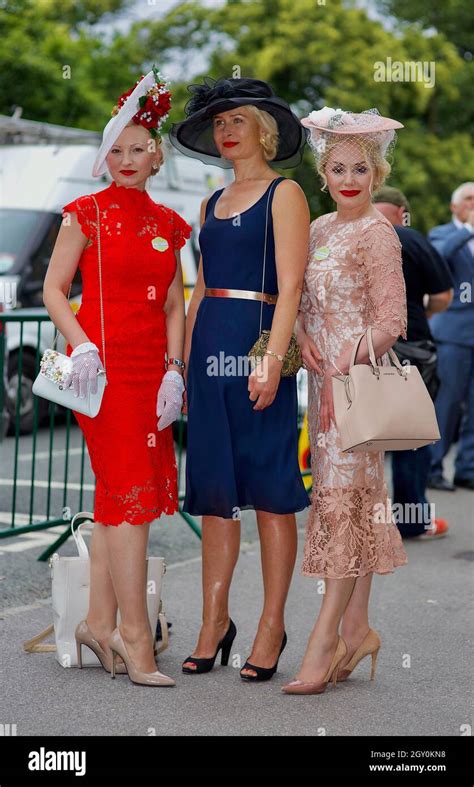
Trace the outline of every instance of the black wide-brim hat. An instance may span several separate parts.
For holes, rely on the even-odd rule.
[[[183,121],[173,124],[169,133],[170,142],[183,154],[223,168],[232,168],[232,162],[220,156],[214,141],[212,120],[215,115],[233,108],[250,104],[271,114],[277,122],[279,134],[279,143],[276,157],[267,163],[281,168],[295,167],[301,162],[303,149],[307,139],[307,132],[286,101],[275,95],[270,85],[262,80],[247,78],[222,78],[215,80],[210,77],[204,77],[204,84],[192,84],[187,88],[193,95],[184,108],[187,118]]]

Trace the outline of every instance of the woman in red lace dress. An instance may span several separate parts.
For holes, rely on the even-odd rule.
[[[44,302],[55,324],[68,341],[66,352],[74,361],[69,382],[78,397],[97,387],[97,370],[105,367],[107,381],[99,413],[94,419],[74,411],[85,438],[96,480],[91,561],[90,607],[86,620],[77,627],[76,641],[91,647],[109,672],[111,668],[110,644],[126,663],[131,678],[147,685],[175,685],[173,680],[157,672],[146,605],[146,554],[149,526],[156,517],[178,511],[177,473],[171,424],[181,413],[183,384],[184,295],[179,251],[192,229],[174,210],[153,201],[145,190],[146,179],[158,171],[163,158],[157,133],[169,110],[169,92],[155,69],[121,97],[114,117],[105,128],[93,175],[102,174],[107,166],[114,182],[94,195],[99,208],[103,306],[102,318],[100,305],[97,210],[92,195],[83,196],[64,206],[64,219],[45,280]],[[79,265],[83,284],[82,306],[74,317],[65,295]],[[121,616],[120,629],[116,629],[117,607]],[[149,104],[140,107],[139,98],[145,96]],[[102,346],[101,318],[106,343]]]

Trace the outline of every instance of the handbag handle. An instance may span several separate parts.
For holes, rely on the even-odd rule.
[[[88,522],[94,524],[94,516],[92,512],[82,511],[75,514],[71,522],[70,528],[78,550],[79,557],[88,557],[89,555],[88,549],[80,530],[81,527]],[[79,516],[85,519],[75,530],[74,525],[75,521]]]
[[[375,355],[372,337],[372,326],[370,326],[357,339],[352,352],[350,363],[350,368],[355,365],[355,360],[361,341],[364,336],[367,336],[367,343],[369,354],[369,359],[375,373],[380,374]],[[388,353],[389,357],[400,373],[404,373],[404,370],[400,363],[399,359],[391,348],[389,348]]]
[[[370,325],[359,337],[356,342],[354,346],[352,354],[350,363],[350,367],[355,366],[355,361],[356,355],[363,337],[367,335],[367,343],[369,355],[369,359],[372,366],[375,370],[377,367],[377,363],[373,346],[372,337],[372,328]]]
[[[100,302],[101,330],[103,361],[104,371],[106,374],[105,345],[104,318],[103,309],[102,278],[101,240],[100,231],[100,213],[98,204],[95,196],[91,194],[91,199],[95,202],[97,221],[97,231],[98,253],[99,286]],[[58,328],[56,332],[52,345],[53,350],[59,334]],[[72,282],[70,283],[67,299],[69,304],[69,300],[72,286]]]
[[[275,178],[269,189],[267,198],[266,211],[265,231],[264,244],[263,266],[262,281],[262,295],[260,312],[259,335],[260,337],[262,330],[263,302],[264,285],[265,281],[266,257],[267,238],[268,228],[268,212],[271,193],[275,183],[280,178]]]

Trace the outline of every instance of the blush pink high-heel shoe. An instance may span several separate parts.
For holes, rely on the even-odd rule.
[[[329,668],[322,682],[317,683],[311,682],[304,682],[298,679],[294,680],[282,687],[281,692],[288,694],[302,694],[306,695],[323,693],[326,689],[327,685],[330,680],[336,685],[338,668],[339,664],[347,654],[347,647],[343,639],[339,636],[335,652]]]
[[[360,645],[355,652],[350,660],[345,666],[339,670],[337,678],[339,682],[345,681],[360,661],[367,655],[371,655],[372,659],[371,672],[370,679],[373,680],[375,676],[376,663],[379,650],[381,646],[381,641],[377,632],[370,628],[369,631]]]

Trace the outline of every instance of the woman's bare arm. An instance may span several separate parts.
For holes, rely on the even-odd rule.
[[[201,301],[204,296],[205,285],[202,267],[202,255],[199,262],[197,277],[193,293],[188,308],[186,318],[186,324],[184,350],[184,360],[186,364],[185,376],[187,379],[187,368],[191,346],[193,330],[197,312]],[[206,207],[209,197],[207,197],[201,202],[200,219],[200,226],[204,225]]]
[[[294,327],[300,302],[308,253],[309,235],[309,209],[303,192],[299,185],[292,180],[282,181],[276,191],[272,206],[275,246],[275,257],[278,286],[278,300],[274,311],[267,349],[282,357],[286,354]],[[250,401],[255,401],[254,410],[261,410],[271,405],[275,398],[280,383],[282,363],[272,355],[265,354],[257,369],[253,370],[249,378],[248,388]]]
[[[83,234],[75,213],[70,213],[71,222],[67,225],[63,222],[60,229],[47,271],[43,288],[43,302],[54,324],[70,345],[74,348],[80,344],[89,340],[73,313],[67,299],[70,284],[75,275],[81,255],[88,241],[87,237]]]
[[[168,291],[166,302],[164,308],[166,316],[167,350],[168,358],[174,357],[183,359],[184,329],[185,314],[184,301],[184,292],[180,249],[175,249],[176,267],[176,272]],[[172,366],[168,368],[177,371],[181,371],[176,367]]]
[[[277,354],[284,355],[287,351],[298,313],[308,255],[310,215],[305,195],[300,186],[293,181],[288,180],[281,183],[275,193],[272,209],[274,228],[275,254],[279,294],[274,313],[268,347]]]

